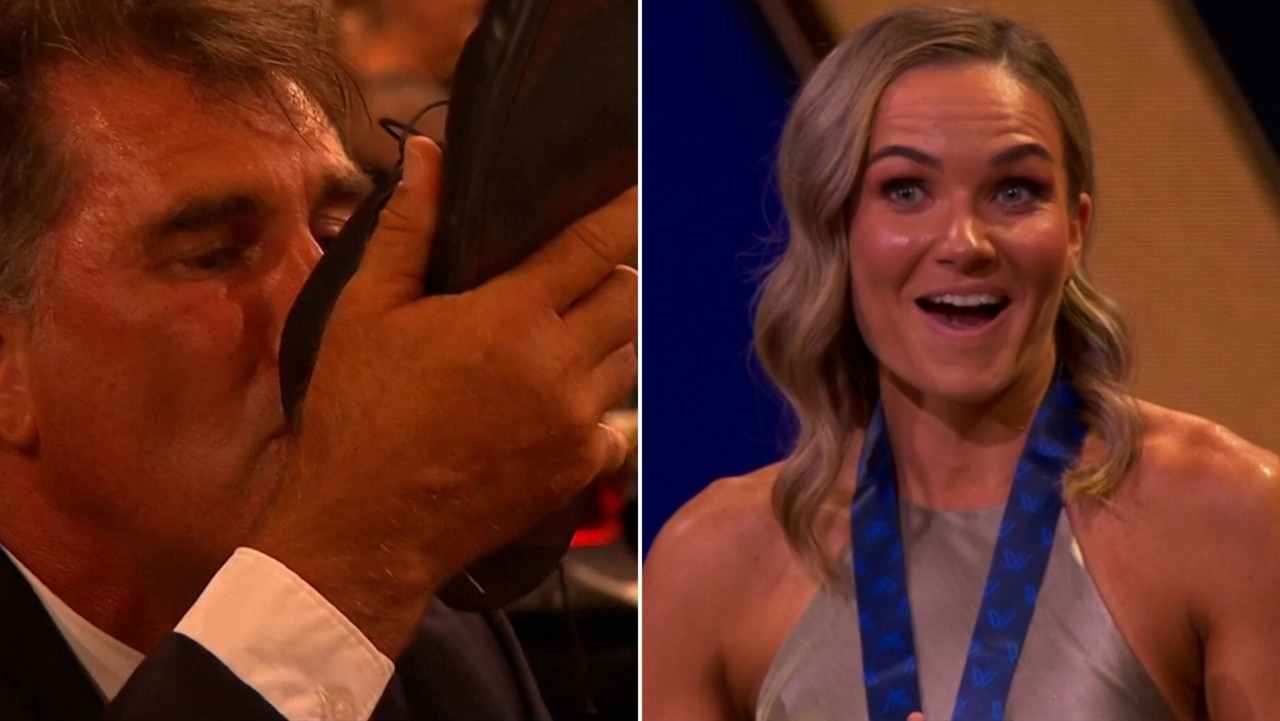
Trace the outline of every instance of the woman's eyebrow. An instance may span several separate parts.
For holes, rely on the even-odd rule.
[[[922,165],[936,169],[941,169],[942,163],[940,159],[916,148],[903,145],[888,145],[875,151],[868,156],[867,167],[887,157],[902,157]],[[989,162],[992,167],[1011,163],[1028,156],[1040,157],[1054,163],[1053,155],[1041,143],[1029,142],[1016,145],[996,153]]]
[[[940,170],[943,165],[939,159],[918,149],[903,145],[888,145],[877,150],[869,155],[866,165],[869,166],[887,157],[902,157],[920,164]]]
[[[990,166],[997,166],[1011,163],[1028,156],[1040,157],[1050,162],[1054,162],[1053,156],[1043,145],[1033,142],[1029,142],[1013,146],[995,154],[990,161]]]

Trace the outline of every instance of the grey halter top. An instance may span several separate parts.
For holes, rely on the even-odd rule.
[[[1049,564],[1006,705],[1006,719],[1017,720],[1083,721],[1169,719],[1175,716],[1120,634],[1084,567],[1065,511],[1059,519]],[[941,512],[902,503],[901,518],[924,715],[931,721],[946,721],[951,715],[1003,512],[1003,506],[970,512]],[[757,698],[756,718],[762,721],[863,721],[867,720],[856,597],[850,592],[846,598],[824,588],[815,596],[776,655]]]

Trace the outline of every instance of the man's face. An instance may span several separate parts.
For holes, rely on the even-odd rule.
[[[139,70],[63,68],[51,78],[52,113],[73,157],[78,192],[48,240],[41,263],[26,360],[35,423],[42,492],[80,526],[129,540],[140,553],[188,554],[195,563],[219,564],[242,539],[271,492],[291,453],[278,391],[278,340],[291,303],[321,253],[318,243],[336,234],[365,188],[333,132],[293,85],[281,81],[278,103],[248,94],[230,97],[195,87],[182,75],[150,67]]]

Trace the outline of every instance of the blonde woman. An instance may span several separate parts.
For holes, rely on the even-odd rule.
[[[799,436],[784,462],[711,485],[677,514],[656,539],[643,574],[643,709],[651,719],[1026,719],[1280,718],[1280,487],[1277,458],[1205,420],[1136,400],[1126,392],[1130,345],[1116,306],[1089,283],[1082,266],[1095,202],[1090,135],[1077,92],[1062,62],[1039,35],[1006,20],[970,10],[915,8],[882,15],[845,41],[824,61],[799,95],[784,132],[778,175],[791,225],[789,245],[762,287],[756,325],[758,355],[799,418]]]

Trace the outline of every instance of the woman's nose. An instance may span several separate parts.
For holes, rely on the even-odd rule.
[[[978,215],[966,207],[951,214],[941,236],[935,246],[934,254],[939,263],[955,267],[962,272],[970,272],[976,268],[994,261],[996,257],[996,251],[989,235],[989,228]]]

